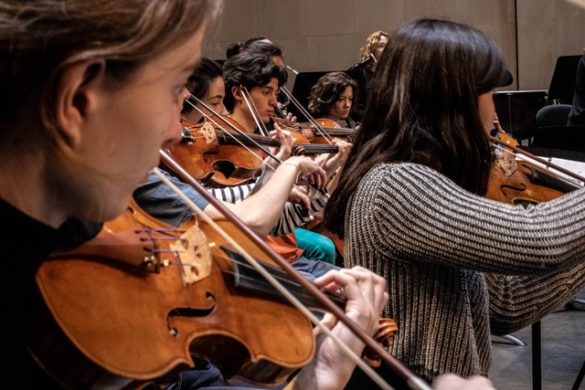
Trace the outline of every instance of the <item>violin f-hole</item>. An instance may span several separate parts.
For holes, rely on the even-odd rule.
[[[222,173],[227,179],[234,176],[239,177],[248,177],[252,176],[255,171],[237,167],[230,161],[226,160],[216,160],[212,165],[213,169],[217,171]]]
[[[213,312],[216,307],[216,300],[213,294],[209,291],[205,293],[205,297],[209,303],[209,306],[205,307],[196,308],[190,307],[179,307],[175,308],[168,312],[167,317],[167,327],[170,334],[176,337],[179,336],[179,331],[177,327],[172,324],[174,318],[179,317],[204,317],[209,316]]]

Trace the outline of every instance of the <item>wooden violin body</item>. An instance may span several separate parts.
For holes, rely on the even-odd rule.
[[[562,179],[553,173],[527,161],[517,161],[515,153],[504,149],[496,159],[491,169],[486,198],[510,204],[520,204],[525,205],[538,203],[554,199],[578,188],[577,186]],[[516,147],[518,142],[501,130],[498,134],[501,144]]]
[[[236,272],[238,260],[215,232],[206,225],[190,225],[178,230],[164,225],[131,206],[126,214],[107,224],[97,237],[74,251],[56,254],[42,264],[37,274],[37,285],[50,315],[50,325],[47,329],[34,325],[28,333],[30,350],[43,367],[64,386],[74,388],[95,386],[122,387],[135,382],[168,378],[181,369],[193,366],[192,356],[207,356],[218,366],[226,377],[237,374],[259,383],[276,383],[282,381],[293,371],[311,362],[315,347],[311,324],[300,312],[287,304],[267,295],[257,280],[250,280],[249,271]],[[221,226],[254,256],[268,264],[273,263],[230,223],[223,222]]]
[[[357,133],[357,129],[343,128],[334,120],[327,118],[314,119],[320,127],[318,131],[314,125],[308,122],[304,123],[288,123],[277,119],[276,122],[280,125],[288,128],[295,132],[301,133],[310,143],[317,144],[329,144],[330,142],[328,138],[335,137],[345,139],[351,142]]]
[[[267,155],[264,151],[248,142],[237,134],[233,137],[238,137],[250,150],[243,148],[233,139],[215,129],[208,121],[201,124],[188,126],[189,135],[184,135],[180,142],[170,146],[165,149],[168,153],[196,179],[201,181],[210,186],[220,187],[241,185],[251,180],[260,172],[263,160]],[[273,144],[277,146],[278,142]]]
[[[554,199],[572,190],[570,187],[564,187],[562,182],[554,179],[545,171],[531,164],[521,161],[517,162],[514,168],[507,168],[501,160],[497,160],[490,174],[490,179],[486,196],[487,198],[511,204],[531,204],[538,203]]]
[[[263,147],[279,147],[281,143],[269,137],[252,134],[243,134],[229,131],[229,135],[216,124],[205,122],[203,124],[191,125],[187,126],[188,135],[184,135],[180,143],[164,148],[193,178],[204,182],[208,186],[221,187],[241,185],[254,179],[259,173],[262,167],[263,161],[268,155],[259,145]],[[311,144],[302,134],[291,132],[294,142],[293,155],[304,155],[324,153],[336,153],[339,149],[334,145]],[[234,126],[238,126],[234,121],[228,118],[219,119],[211,117],[217,122],[228,121]]]

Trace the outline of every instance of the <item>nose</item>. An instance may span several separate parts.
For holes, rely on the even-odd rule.
[[[227,110],[227,109],[223,103],[224,102],[220,103],[219,104],[216,110],[216,111],[222,115],[227,115],[230,113]]]
[[[180,94],[179,95],[179,104],[181,107],[190,95],[190,91],[185,87],[184,86]]]
[[[165,132],[163,141],[162,145],[165,146],[171,145],[179,142],[181,139],[183,128],[183,124],[177,119],[172,121]]]

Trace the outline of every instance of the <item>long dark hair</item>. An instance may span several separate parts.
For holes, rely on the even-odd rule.
[[[343,237],[346,208],[362,177],[377,164],[391,162],[413,162],[428,166],[448,177],[464,189],[482,195],[486,192],[491,164],[491,152],[488,138],[478,112],[478,96],[500,86],[511,83],[511,75],[505,66],[501,52],[494,42],[481,32],[468,26],[446,21],[422,19],[405,26],[391,36],[378,64],[367,99],[363,122],[343,170],[342,177],[325,210],[325,225]]]

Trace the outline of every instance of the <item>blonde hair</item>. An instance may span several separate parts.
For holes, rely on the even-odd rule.
[[[377,43],[379,43],[382,37],[388,38],[389,34],[384,31],[376,31],[368,36],[364,44],[360,49],[360,60],[364,60],[369,58],[373,52],[374,49]]]
[[[132,74],[134,70],[149,59],[183,42],[206,23],[215,20],[222,6],[222,0],[3,0],[0,5],[0,104],[3,108],[0,118],[0,136],[18,118],[33,110],[48,128],[53,120],[46,110],[54,100],[60,73],[65,65],[79,61],[95,59],[105,60],[107,74],[118,80],[122,80]]]

